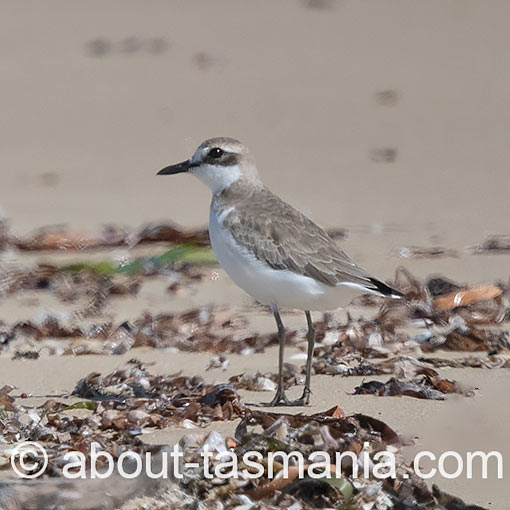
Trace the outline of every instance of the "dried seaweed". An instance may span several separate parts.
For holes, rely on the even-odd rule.
[[[410,381],[406,380],[402,380],[392,377],[385,383],[375,380],[363,383],[354,389],[354,395],[367,395],[367,394],[379,396],[407,396],[421,399],[438,400],[444,400],[447,394],[456,393],[462,394],[468,396],[474,396],[473,390],[460,388],[458,384],[452,381],[435,376],[424,375],[421,377]]]
[[[482,242],[472,248],[473,253],[478,254],[507,254],[510,250],[510,235],[493,235],[495,236],[490,236]]]
[[[232,385],[222,384],[213,386],[205,383],[201,377],[169,376],[155,376],[150,374],[140,365],[121,370],[105,376],[95,373],[79,381],[72,395],[99,403],[94,406],[94,415],[102,430],[110,429],[138,431],[145,426],[160,428],[164,428],[172,424],[181,425],[191,422],[198,426],[204,426],[215,420],[231,419],[240,414],[236,390]]]
[[[0,440],[7,443],[22,440],[37,441],[46,445],[50,460],[48,475],[56,476],[61,473],[60,461],[65,453],[74,450],[89,454],[92,442],[98,442],[104,451],[110,452],[115,458],[128,448],[136,452],[144,452],[147,447],[137,438],[146,428],[159,429],[174,426],[189,428],[206,426],[214,421],[236,419],[244,414],[244,407],[239,402],[239,398],[234,387],[228,384],[209,385],[200,377],[188,377],[176,375],[164,376],[151,375],[141,364],[135,362],[129,367],[103,376],[95,372],[78,382],[72,396],[79,400],[70,405],[60,400],[49,400],[37,408],[21,406],[18,399],[10,395],[14,387],[6,386],[0,389],[0,408],[5,414],[0,421]]]
[[[400,301],[381,301],[377,296],[359,304],[379,305],[379,311],[371,318],[348,318],[347,322],[340,323],[329,314],[325,314],[323,320],[315,323],[317,342],[315,353],[315,373],[371,375],[377,372],[363,360],[407,354],[419,355],[423,352],[432,352],[439,348],[460,351],[506,352],[509,348],[509,334],[498,325],[504,319],[507,308],[507,288],[501,284],[468,289],[449,280],[435,276],[422,283],[404,270],[398,269],[395,283],[406,295],[408,299]],[[63,346],[63,352],[77,354],[105,352],[118,354],[139,346],[162,348],[171,347],[190,352],[206,352],[217,354],[262,352],[265,348],[278,342],[274,334],[246,334],[247,316],[240,313],[219,311],[209,306],[183,313],[154,315],[146,313],[130,322],[115,324],[110,318],[84,324],[82,319],[100,316],[111,296],[135,295],[141,286],[141,279],[119,275],[112,277],[89,272],[65,273],[47,265],[40,267],[33,279],[35,286],[50,290],[63,301],[72,303],[85,298],[85,304],[66,321],[50,315],[39,322],[27,321],[2,327],[3,346],[17,339],[41,340],[47,338],[73,339],[73,346]],[[195,282],[203,277],[201,270],[183,266],[180,281]],[[286,342],[304,346],[304,333],[300,330],[290,330]],[[28,288],[32,275],[16,280],[15,287]],[[422,332],[411,336],[408,332],[408,327],[421,328]],[[346,356],[360,355],[354,366],[352,359],[346,363]],[[171,287],[172,292],[178,291],[178,280]]]
[[[74,393],[80,399],[71,405],[57,400],[50,400],[38,408],[20,406],[8,385],[0,390],[5,415],[0,422],[0,436],[7,441],[28,439],[43,442],[49,455],[49,467],[46,476],[57,477],[58,485],[47,479],[39,482],[37,493],[44,494],[48,509],[60,503],[70,510],[77,509],[67,495],[85,494],[91,487],[87,482],[61,480],[64,453],[76,451],[89,455],[91,442],[96,442],[115,459],[126,449],[139,453],[152,452],[156,459],[171,446],[149,447],[140,441],[139,436],[144,429],[150,428],[203,426],[215,420],[240,419],[233,438],[216,433],[185,435],[179,442],[186,464],[182,479],[169,481],[159,489],[143,475],[132,481],[114,477],[108,480],[108,492],[116,495],[116,505],[132,498],[129,508],[149,508],[147,499],[133,500],[150,486],[154,505],[168,501],[178,493],[181,501],[213,509],[220,500],[224,508],[235,508],[242,502],[250,507],[260,502],[264,508],[277,508],[283,504],[305,509],[321,507],[352,508],[426,508],[430,510],[465,508],[461,500],[443,493],[435,486],[430,490],[405,462],[400,452],[401,440],[395,431],[382,421],[363,414],[346,415],[337,405],[326,411],[310,415],[267,412],[244,407],[231,384],[208,385],[199,377],[153,375],[141,364],[134,359],[128,367],[106,375],[91,374],[77,383]],[[376,478],[373,470],[375,455],[382,452],[393,454],[396,460],[394,476],[383,479]],[[0,495],[23,506],[34,497],[23,488],[30,485],[0,485]],[[260,452],[261,477],[252,479],[241,474],[245,465],[243,455],[249,451]],[[297,464],[290,464],[287,476],[273,476],[284,468],[278,460],[278,452],[298,452],[304,458],[303,477]],[[216,469],[228,451],[237,459],[237,477],[218,478]],[[329,461],[318,470],[326,469],[330,477],[315,480],[306,475],[312,464],[312,455],[318,452]],[[202,454],[205,447],[215,455],[207,468],[213,476],[204,478],[204,458]],[[268,472],[270,455],[276,455],[273,459],[274,474]],[[92,497],[89,505],[80,508],[94,508],[97,503]]]
[[[181,244],[193,243],[202,246],[209,244],[208,231],[204,229],[192,230],[184,230],[170,223],[154,224],[156,223],[144,225],[137,230],[131,231],[127,228],[111,225],[104,226],[99,232],[86,232],[74,231],[62,226],[43,227],[26,237],[18,237],[12,236],[9,240],[10,244],[18,249],[26,251],[44,251],[51,250],[79,251],[103,248],[109,248],[123,246],[132,247],[138,244],[154,242],[167,242]]]
[[[400,258],[408,259],[415,258],[421,259],[422,258],[435,258],[448,257],[457,258],[460,256],[456,250],[445,248],[441,246],[424,247],[412,246],[400,247],[397,252]]]

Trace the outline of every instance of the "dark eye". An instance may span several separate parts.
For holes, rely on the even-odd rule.
[[[224,153],[224,152],[222,149],[218,148],[213,148],[209,151],[208,156],[214,159],[217,159],[221,157]]]

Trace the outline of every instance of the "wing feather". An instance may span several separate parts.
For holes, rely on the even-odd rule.
[[[286,270],[310,277],[328,286],[335,286],[342,283],[355,284],[386,295],[398,293],[360,268],[341,250],[324,230],[303,214],[265,188],[246,193],[246,189],[239,196],[232,211],[226,216],[223,223],[229,230],[237,243],[253,251],[256,257],[275,269]],[[262,205],[265,214],[258,214]],[[221,208],[221,201],[217,206]]]

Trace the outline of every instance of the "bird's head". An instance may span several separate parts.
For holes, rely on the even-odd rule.
[[[260,181],[254,161],[245,145],[232,138],[220,137],[206,140],[197,148],[191,158],[183,162],[168,166],[159,171],[157,175],[171,175],[184,172],[193,174],[206,184],[215,193],[227,188],[241,179],[259,183]]]

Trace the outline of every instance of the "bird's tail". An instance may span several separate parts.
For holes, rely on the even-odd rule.
[[[382,296],[389,297],[395,299],[401,299],[405,297],[401,292],[389,286],[380,280],[373,278],[369,278],[369,280],[373,286],[371,289],[372,290],[382,295]]]

